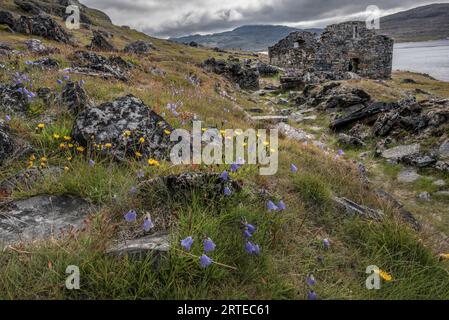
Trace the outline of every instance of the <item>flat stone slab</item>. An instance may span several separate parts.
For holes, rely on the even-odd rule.
[[[313,140],[315,138],[313,135],[309,134],[304,131],[297,128],[295,128],[285,123],[280,123],[275,126],[275,127],[279,132],[280,133],[289,139],[301,141]]]
[[[394,159],[398,160],[403,158],[407,156],[411,156],[419,153],[420,151],[420,144],[416,143],[418,144],[407,145],[403,145],[388,149],[382,152],[382,157],[388,159]]]
[[[143,255],[149,253],[157,253],[168,252],[170,248],[169,238],[168,234],[156,234],[136,239],[128,240],[116,244],[110,247],[105,252],[116,256],[122,256],[126,254],[133,255]]]
[[[92,210],[92,206],[86,201],[80,198],[69,196],[60,196],[40,195],[28,199],[11,202],[0,205],[0,246],[12,244],[20,242],[29,242],[37,240],[44,240],[52,237],[58,237],[62,232],[66,232],[72,230],[80,230],[84,225],[84,221]]]
[[[420,178],[421,176],[417,173],[416,169],[412,168],[405,168],[407,169],[403,169],[398,175],[397,179],[399,182],[406,183],[410,183],[414,182]]]
[[[449,139],[445,141],[444,141],[439,148],[439,157],[442,159],[448,159],[449,157]]]
[[[281,116],[275,115],[277,116],[253,116],[252,115],[251,120],[256,122],[275,123],[288,122],[289,117],[287,116]]]

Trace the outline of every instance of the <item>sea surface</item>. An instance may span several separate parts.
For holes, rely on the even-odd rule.
[[[393,70],[411,71],[428,74],[436,79],[449,82],[449,40],[439,40],[437,41],[418,42],[408,43],[403,43],[395,44],[394,51],[393,66]]]

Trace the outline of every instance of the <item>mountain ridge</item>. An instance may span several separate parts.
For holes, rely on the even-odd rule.
[[[381,26],[380,33],[390,36],[397,42],[407,42],[437,40],[449,38],[449,4],[431,4],[403,11],[390,15],[381,18]],[[204,35],[198,34],[175,38],[171,38],[170,40],[181,43],[187,43],[194,42],[207,47],[218,47],[222,49],[233,49],[237,48],[252,51],[266,51],[268,47],[273,45],[285,37],[292,32],[304,30],[320,34],[323,29],[317,28],[302,29],[279,25],[243,25],[232,30],[219,33],[215,33]],[[262,40],[258,35],[263,34]]]

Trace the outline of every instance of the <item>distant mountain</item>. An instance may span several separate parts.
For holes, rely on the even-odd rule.
[[[401,42],[422,41],[444,39],[449,38],[449,4],[430,4],[432,5],[423,6],[384,17],[380,20],[381,32],[394,38],[396,42]]]
[[[250,25],[248,26],[242,26],[231,31],[206,35],[194,35],[177,38],[172,38],[171,40],[181,43],[189,43],[193,41],[199,44],[209,47],[218,47],[224,49],[237,48],[249,51],[267,51],[269,46],[276,44],[280,40],[284,38],[292,32],[302,30],[300,29],[285,26],[273,25]],[[306,29],[306,31],[317,33],[321,33],[323,29]]]

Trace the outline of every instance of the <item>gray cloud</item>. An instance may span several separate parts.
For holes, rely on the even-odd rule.
[[[82,4],[105,11],[116,24],[127,25],[155,36],[162,37],[178,36],[199,33],[209,33],[227,30],[243,25],[252,24],[283,24],[301,27],[322,27],[327,24],[342,21],[346,19],[363,17],[363,13],[369,5],[377,5],[384,14],[391,13],[417,6],[438,2],[449,2],[449,0],[431,1],[407,0],[245,0],[108,0],[81,0]]]

